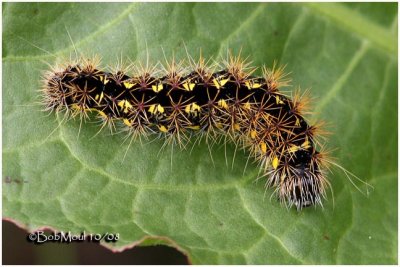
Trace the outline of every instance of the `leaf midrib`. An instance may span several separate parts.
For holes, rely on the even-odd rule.
[[[304,4],[316,13],[320,14],[335,22],[334,24],[354,33],[376,45],[392,56],[396,56],[397,52],[397,40],[396,35],[389,30],[367,19],[358,12],[352,10],[339,3],[313,3]]]

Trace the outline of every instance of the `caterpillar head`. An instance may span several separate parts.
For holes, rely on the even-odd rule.
[[[313,147],[309,150],[301,150],[297,151],[292,155],[282,160],[280,164],[281,166],[277,168],[275,176],[279,179],[278,189],[279,191],[278,198],[287,203],[289,207],[295,205],[298,211],[302,209],[302,208],[317,204],[322,205],[322,198],[325,198],[325,189],[328,182],[325,177],[318,160],[318,153]]]

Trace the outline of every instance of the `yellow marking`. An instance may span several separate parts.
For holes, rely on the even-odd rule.
[[[230,79],[225,79],[220,81],[221,86],[224,86],[229,80]]]
[[[295,145],[292,145],[288,150],[289,153],[293,153],[299,150],[299,147]]]
[[[190,104],[185,107],[185,111],[186,113],[190,113],[191,111],[191,104]]]
[[[274,97],[276,98],[276,104],[284,104],[284,103],[280,98],[278,95]]]
[[[133,108],[132,107],[132,106],[129,102],[128,100],[121,100],[120,102],[119,100],[118,106],[120,106],[120,107],[123,111],[124,113],[128,113],[129,109]]]
[[[162,107],[162,106],[158,104],[157,108],[158,112],[163,113],[164,113],[164,107]]]
[[[267,152],[267,146],[265,142],[261,141],[260,143],[260,147],[262,152],[265,153]]]
[[[167,133],[168,131],[168,129],[163,125],[158,125],[159,130],[164,133]]]
[[[193,126],[187,126],[187,128],[194,130],[200,130],[200,126],[199,125],[195,125]]]
[[[123,121],[124,124],[130,127],[131,125],[131,123],[128,119],[124,118]]]
[[[158,93],[159,92],[162,90],[163,90],[163,85],[164,84],[160,83],[157,85],[152,85],[152,89],[153,91]]]
[[[125,105],[125,107],[123,111],[124,113],[128,113],[130,108],[132,107],[130,104],[129,105]]]
[[[193,103],[192,106],[192,110],[196,111],[200,111],[201,109],[201,107],[195,103]]]
[[[261,87],[261,84],[259,83],[254,83],[251,81],[247,81],[246,80],[245,85],[249,90],[252,89],[256,89]]]
[[[244,106],[244,109],[250,110],[251,108],[251,104],[249,102],[245,102],[247,103],[244,103],[243,108]]]
[[[254,130],[253,129],[250,133],[250,137],[253,139],[255,139],[257,135],[257,132]]]
[[[188,104],[185,108],[185,112],[189,114],[190,113],[196,113],[201,110],[201,107],[195,103],[190,103],[192,104]]]
[[[96,102],[99,98],[99,94],[96,94],[95,98]]]
[[[195,85],[195,83],[189,83],[187,82],[183,84],[184,89],[188,91],[192,91],[194,89]]]
[[[100,76],[100,80],[104,85],[108,83],[109,81],[110,80],[105,77],[107,76]]]
[[[292,145],[291,146],[288,150],[289,153],[294,153],[301,149],[308,149],[310,147],[310,143],[307,137],[306,138],[303,144],[300,145],[302,146]]]
[[[227,109],[228,107],[228,106],[225,100],[223,99],[222,99],[218,101],[218,105],[222,108]]]
[[[132,109],[132,105],[128,102],[130,101],[126,101],[125,105],[125,109],[124,112],[127,113],[128,111],[128,109]]]
[[[135,84],[136,83],[124,82],[123,81],[123,86],[124,84],[125,88],[129,89],[133,87]]]
[[[214,86],[218,89],[220,89],[220,85],[216,79],[214,77],[213,82]]]
[[[218,89],[219,89],[225,85],[229,80],[230,79],[224,79],[219,81],[218,79],[214,78],[213,81],[214,86]]]
[[[234,126],[234,130],[235,130],[239,131],[240,129],[240,125],[237,123],[235,123]]]
[[[257,89],[261,87],[261,84],[259,83],[253,83],[253,84],[252,88],[255,89]]]
[[[150,106],[148,110],[149,112],[153,114],[160,113],[160,114],[164,113],[164,107],[163,107],[159,104],[154,104]]]
[[[296,126],[300,126],[300,122],[299,118],[296,117],[295,127]]]
[[[309,141],[307,137],[306,138],[305,142],[300,146],[305,149],[306,149],[310,147]]]
[[[155,108],[156,107],[154,103],[153,105],[150,106],[148,110],[150,113],[154,114]]]
[[[124,105],[126,104],[124,104],[126,100],[121,100],[120,102],[119,100],[118,106],[120,106],[120,108],[124,108]]]
[[[279,164],[279,159],[276,157],[275,157],[272,162],[272,165],[274,169],[278,169],[277,168]]]

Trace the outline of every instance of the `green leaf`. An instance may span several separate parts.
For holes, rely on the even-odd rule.
[[[206,264],[232,263],[275,264],[397,264],[397,71],[397,3],[300,4],[268,3],[165,3],[4,3],[3,12],[3,216],[23,226],[30,231],[44,226],[63,231],[98,233],[120,233],[120,241],[103,244],[118,252],[135,244],[162,243],[177,247],[187,255],[191,262]],[[190,53],[197,56],[201,47],[204,56],[224,55],[228,47],[250,58],[256,66],[271,65],[275,59],[291,72],[294,87],[310,88],[315,100],[311,120],[322,119],[329,123],[331,134],[327,141],[328,148],[336,148],[334,155],[340,164],[375,187],[368,197],[359,192],[337,167],[329,174],[334,196],[324,202],[324,208],[309,208],[300,212],[286,209],[271,197],[273,189],[263,189],[264,181],[257,182],[258,166],[250,162],[246,169],[247,154],[238,150],[233,164],[234,145],[214,147],[210,154],[204,142],[182,151],[168,146],[160,151],[164,140],[133,142],[124,157],[129,141],[123,142],[124,134],[109,135],[104,131],[93,137],[100,128],[94,123],[84,123],[79,131],[80,121],[71,121],[58,127],[61,117],[45,114],[38,103],[41,72],[61,58],[77,52],[89,55],[100,54],[105,64],[114,65],[120,56],[134,60],[145,60],[147,51],[153,61],[171,57],[183,58],[186,54],[184,44]],[[358,186],[365,192],[365,187],[358,181]]]

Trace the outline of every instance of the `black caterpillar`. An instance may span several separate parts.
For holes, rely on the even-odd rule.
[[[189,68],[183,68],[182,63],[170,62],[166,68],[131,67],[135,71],[125,70],[107,71],[100,68],[96,60],[84,59],[55,68],[45,74],[42,91],[44,103],[47,111],[65,112],[65,117],[88,116],[88,112],[95,111],[105,127],[107,124],[111,129],[121,124],[134,138],[153,133],[160,133],[173,142],[182,144],[193,135],[204,135],[208,138],[228,137],[236,144],[248,150],[261,166],[263,176],[267,177],[266,185],[275,188],[278,198],[289,206],[295,205],[298,210],[311,205],[321,204],[328,184],[325,174],[327,162],[325,153],[320,151],[319,136],[322,132],[318,126],[308,124],[304,117],[309,100],[296,92],[292,100],[278,89],[288,83],[282,68],[264,69],[261,78],[253,75],[255,69],[238,57],[230,56],[221,68],[208,66],[202,57],[197,63],[189,58]]]

